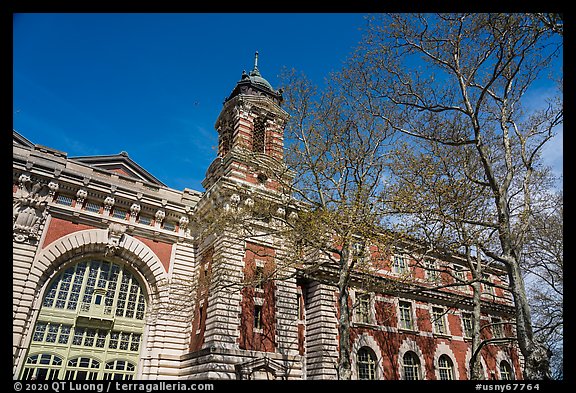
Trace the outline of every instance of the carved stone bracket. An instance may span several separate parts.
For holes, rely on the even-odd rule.
[[[155,216],[155,225],[156,227],[160,227],[162,222],[164,219],[166,215],[165,211],[161,209],[160,209],[156,211]]]
[[[13,237],[16,242],[24,242],[30,239],[38,240],[40,236],[40,226],[44,223],[47,216],[46,208],[53,195],[52,188],[45,183],[34,181],[27,174],[22,174],[19,178],[18,188],[14,196],[13,203]]]
[[[109,216],[110,214],[110,212],[115,203],[115,199],[111,196],[109,196],[105,198],[104,203],[104,214]]]
[[[76,208],[80,209],[82,206],[88,194],[88,192],[84,189],[79,189],[76,194]]]
[[[108,241],[107,241],[105,254],[106,256],[115,255],[119,249],[119,245],[123,235],[126,231],[126,226],[118,223],[111,223],[108,228]]]
[[[136,203],[133,203],[130,208],[130,222],[135,222],[137,216],[141,210],[141,208],[140,204]]]

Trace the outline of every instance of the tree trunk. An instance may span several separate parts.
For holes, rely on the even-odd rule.
[[[516,307],[516,324],[518,344],[523,355],[525,363],[523,373],[523,378],[529,380],[546,380],[550,379],[550,351],[541,343],[534,339],[529,305],[525,291],[524,281],[518,263],[513,262],[509,264],[509,270],[510,286]]]
[[[480,380],[484,379],[484,374],[482,370],[482,365],[480,359],[480,351],[479,349],[482,341],[480,336],[481,300],[481,291],[480,282],[477,281],[472,284],[473,292],[473,308],[472,353],[469,365],[470,367],[470,380]]]
[[[338,325],[339,341],[338,378],[341,380],[350,380],[352,376],[352,371],[350,357],[351,350],[350,339],[350,331],[351,311],[349,303],[349,287],[350,271],[352,254],[345,244],[340,260],[340,266],[338,288],[338,301],[339,321]]]

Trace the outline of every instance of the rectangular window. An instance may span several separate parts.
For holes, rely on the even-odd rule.
[[[445,317],[445,313],[443,309],[438,307],[434,307],[432,308],[433,320],[433,329],[434,333],[441,334],[447,334],[447,331]]]
[[[86,334],[86,336],[84,340],[84,346],[92,347],[94,344],[94,340],[96,333],[97,332],[93,329],[87,329]]]
[[[464,269],[462,266],[455,264],[453,266],[453,274],[456,279],[461,281],[465,281],[466,279]]]
[[[473,334],[473,318],[471,313],[463,313],[462,316],[463,331],[464,337],[468,338],[472,338]]]
[[[358,294],[357,301],[356,318],[357,322],[364,323],[371,323],[370,312],[370,303],[371,303],[369,294]]]
[[[56,203],[59,204],[68,206],[72,206],[73,197],[72,199],[72,197],[60,194],[59,194],[56,199]]]
[[[109,348],[113,349],[117,349],[119,340],[120,334],[119,332],[112,332],[110,333]]]
[[[136,353],[139,349],[141,335],[139,334],[135,334],[133,333],[132,335],[130,347],[130,351],[135,351]]]
[[[170,222],[164,222],[163,227],[163,229],[170,231],[174,231],[175,229],[175,224]]]
[[[438,282],[440,279],[440,272],[438,269],[438,265],[436,261],[431,259],[427,259],[424,261],[425,267],[425,277],[428,281],[433,282]]]
[[[412,316],[412,304],[409,302],[399,301],[399,314],[400,329],[410,330],[414,330],[414,326]]]
[[[60,335],[57,342],[60,344],[67,344],[68,342],[69,337],[71,329],[71,326],[69,325],[63,325],[61,326]]]
[[[488,283],[492,282],[490,280],[490,276],[487,274],[483,274],[482,277],[483,280],[487,282],[486,283],[482,283],[483,293],[490,294],[488,295],[493,295],[495,294],[493,286]]]
[[[113,217],[121,219],[126,219],[127,215],[127,210],[119,209],[120,208],[115,208],[113,212]]]
[[[104,348],[105,346],[106,333],[103,331],[98,330],[97,333],[95,346],[98,348]]]
[[[151,225],[152,219],[151,221],[151,217],[143,216],[139,216],[138,222],[141,224],[146,225]]]
[[[44,337],[47,326],[47,324],[43,322],[37,322],[35,332],[33,337],[33,341],[41,342],[44,341]]]
[[[252,143],[253,152],[261,153],[265,153],[265,119],[260,118],[256,118],[254,122],[253,140]]]
[[[57,338],[57,336],[59,329],[59,325],[54,325],[50,324],[49,326],[48,324],[48,330],[47,335],[45,341],[48,343],[55,343]]]
[[[260,305],[255,305],[254,308],[254,329],[260,330],[263,328],[262,317],[262,306]]]
[[[119,348],[121,350],[128,350],[130,338],[130,333],[127,333],[121,332],[121,336]]]
[[[502,320],[498,318],[492,318],[492,327],[493,337],[496,338],[500,338],[504,337],[503,332],[502,324]]]
[[[202,332],[201,331],[200,326],[201,326],[204,314],[204,310],[203,306],[200,306],[198,310],[198,327],[196,330],[195,334],[198,335]]]
[[[256,289],[263,290],[263,282],[264,278],[263,267],[261,266],[257,266],[255,267],[254,276],[254,286]]]
[[[96,213],[99,213],[100,211],[100,205],[96,203],[89,201],[88,201],[85,206],[85,210]]]
[[[393,263],[392,270],[394,273],[401,274],[405,274],[409,272],[407,261],[405,256],[401,255],[394,255],[393,259]]]
[[[72,344],[75,345],[82,345],[83,338],[85,331],[85,329],[83,328],[75,328],[74,336],[73,339]]]

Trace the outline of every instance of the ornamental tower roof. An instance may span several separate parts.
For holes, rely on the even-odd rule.
[[[256,50],[255,55],[254,66],[250,73],[243,71],[240,79],[230,95],[224,102],[228,101],[234,97],[241,94],[259,96],[267,96],[279,104],[283,101],[282,94],[282,90],[275,90],[272,86],[261,74],[258,68],[258,53]]]

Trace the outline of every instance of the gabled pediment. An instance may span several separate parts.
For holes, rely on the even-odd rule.
[[[262,357],[239,364],[235,364],[238,379],[262,380],[287,379],[287,367],[283,364],[267,357]]]
[[[13,144],[15,144],[31,148],[34,147],[34,144],[26,138],[17,132],[18,131],[13,130]]]
[[[152,183],[161,186],[167,186],[131,159],[126,152],[120,152],[122,153],[111,155],[85,156],[77,157],[70,157],[69,159],[88,165],[92,167],[116,173],[120,175]]]

